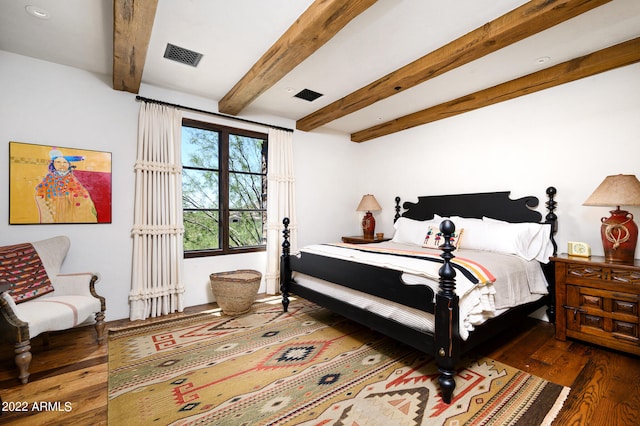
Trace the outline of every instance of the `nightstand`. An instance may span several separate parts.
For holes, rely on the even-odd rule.
[[[619,263],[607,262],[603,256],[593,256],[586,258],[561,255],[550,259],[555,262],[556,290],[556,338],[564,341],[568,337],[589,342],[640,356],[640,260],[636,260],[632,263]]]
[[[377,243],[391,240],[391,238],[387,238],[377,239],[379,238],[375,237],[372,239],[365,238],[362,236],[343,236],[341,240],[345,243],[358,244]]]

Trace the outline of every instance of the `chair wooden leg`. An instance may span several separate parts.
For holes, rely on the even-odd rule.
[[[22,384],[27,384],[30,373],[28,371],[32,357],[30,350],[31,348],[30,343],[30,339],[25,341],[16,343],[14,351],[16,355],[15,356],[15,363],[19,371],[19,378]]]
[[[100,345],[104,344],[105,338],[105,330],[106,324],[104,320],[105,316],[103,311],[102,311],[95,314],[95,327],[97,334],[97,340]]]

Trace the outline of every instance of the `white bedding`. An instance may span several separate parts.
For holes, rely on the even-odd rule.
[[[538,261],[526,261],[519,256],[474,250],[457,249],[453,254],[462,261],[466,259],[484,266],[496,280],[474,283],[457,270],[456,275],[456,292],[460,298],[460,335],[465,341],[474,327],[514,306],[531,302],[537,300],[547,293],[547,284]],[[429,285],[436,293],[438,289],[438,270],[442,264],[406,257],[391,256],[387,254],[363,251],[358,249],[370,247],[375,250],[424,253],[439,255],[441,251],[390,242],[368,245],[314,245],[303,248],[301,252],[313,253],[403,271],[402,280],[408,285]],[[298,273],[294,273],[294,279],[299,284],[355,305],[413,328],[423,331],[433,331],[433,315],[422,311],[397,304],[363,293]]]

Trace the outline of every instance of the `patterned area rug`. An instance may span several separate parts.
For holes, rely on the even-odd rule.
[[[292,300],[288,313],[283,313],[279,300],[255,305],[250,313],[234,318],[215,312],[152,325],[109,332],[109,388],[108,419],[110,425],[128,424],[134,416],[137,424],[206,425],[408,425],[519,424],[534,425],[549,424],[561,407],[569,389],[486,358],[466,359],[456,378],[456,391],[451,405],[444,404],[438,395],[437,370],[432,358],[299,298]]]

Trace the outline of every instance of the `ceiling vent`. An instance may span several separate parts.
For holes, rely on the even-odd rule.
[[[293,96],[311,102],[324,95],[320,93],[318,93],[309,89],[303,89],[298,93]]]
[[[184,48],[168,43],[163,57],[177,62],[195,67],[197,66],[203,55],[201,54]]]

